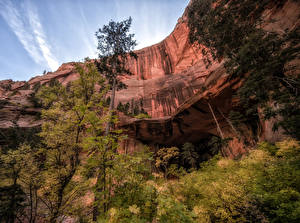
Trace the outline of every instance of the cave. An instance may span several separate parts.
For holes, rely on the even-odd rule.
[[[186,142],[196,144],[203,140],[209,139],[213,136],[219,136],[219,132],[217,130],[217,126],[209,106],[210,105],[222,131],[230,128],[227,120],[226,120],[232,107],[232,89],[226,88],[217,96],[210,99],[202,98],[193,103],[186,103],[184,107],[177,112],[174,116],[170,117],[154,119],[145,119],[137,120],[124,127],[129,137],[140,141],[148,145],[154,145],[173,146],[180,147]]]

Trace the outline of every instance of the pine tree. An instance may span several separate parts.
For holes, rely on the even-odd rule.
[[[111,98],[109,108],[109,112],[112,113],[115,107],[114,103],[115,101],[115,92],[118,90],[126,87],[118,78],[119,76],[132,73],[126,67],[126,62],[129,57],[137,57],[133,50],[136,45],[136,41],[133,39],[135,34],[130,34],[129,32],[132,20],[130,16],[129,19],[119,22],[110,21],[108,25],[105,25],[96,32],[96,36],[98,41],[98,52],[99,60],[96,62],[99,72],[104,75],[111,87]],[[106,129],[106,135],[108,135],[111,127],[110,121],[108,121]]]
[[[102,162],[102,167],[97,176],[96,188],[93,215],[93,219],[95,222],[100,214],[98,204],[101,198],[104,200],[103,211],[107,213],[107,192],[108,194],[107,187],[106,177],[107,163],[112,157],[116,149],[116,142],[111,130],[112,125],[114,122],[114,118],[113,111],[115,107],[115,95],[116,91],[125,87],[126,87],[118,78],[119,76],[132,73],[126,68],[126,62],[130,56],[136,58],[136,54],[132,51],[136,45],[136,41],[133,39],[135,34],[130,34],[129,31],[132,20],[130,17],[129,19],[119,22],[110,21],[108,25],[105,25],[96,32],[96,36],[98,41],[98,48],[99,61],[96,62],[99,72],[104,75],[104,76],[111,87],[111,98],[108,112],[109,112],[108,118],[104,135],[108,138],[105,140],[106,145],[98,144],[99,151],[103,156]]]

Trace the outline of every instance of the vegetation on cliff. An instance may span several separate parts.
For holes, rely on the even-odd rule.
[[[205,61],[208,67],[212,60],[225,60],[225,66],[230,78],[240,78],[244,80],[242,87],[237,92],[237,96],[239,100],[239,104],[231,114],[231,118],[236,124],[243,123],[248,125],[252,125],[255,130],[259,124],[259,116],[267,120],[274,117],[277,121],[272,129],[276,130],[280,127],[284,129],[287,134],[300,139],[300,101],[299,92],[300,88],[299,75],[299,71],[288,63],[299,58],[299,49],[300,31],[299,26],[280,34],[273,31],[267,31],[264,27],[263,14],[267,7],[279,10],[287,0],[270,1],[272,0],[253,1],[251,0],[235,1],[227,0],[222,1],[214,0],[193,0],[188,10],[188,19],[190,30],[190,42],[200,44],[206,47],[202,51],[205,56]]]

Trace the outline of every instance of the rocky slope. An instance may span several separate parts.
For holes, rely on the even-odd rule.
[[[128,102],[131,108],[137,106],[144,109],[152,118],[140,120],[121,115],[119,125],[126,129],[130,138],[122,143],[123,148],[127,150],[133,150],[142,142],[155,146],[155,144],[168,145],[179,145],[185,141],[195,142],[202,138],[218,134],[216,126],[208,105],[210,102],[220,125],[226,136],[236,136],[226,119],[234,103],[232,96],[235,90],[240,84],[239,80],[227,81],[227,75],[221,61],[215,62],[208,68],[204,65],[200,46],[194,46],[189,43],[188,36],[187,18],[185,13],[179,20],[173,32],[163,41],[155,45],[136,51],[138,59],[128,61],[128,66],[134,75],[124,77],[123,81],[129,88],[117,92],[117,99],[116,106],[120,101],[124,104]],[[34,87],[38,82],[42,84],[48,82],[52,79],[56,79],[65,84],[79,77],[74,68],[74,62],[63,64],[57,71],[33,78],[27,82],[15,82],[8,80],[0,81],[0,128],[8,128],[17,125],[21,127],[31,127],[40,125],[41,121],[37,118],[39,110],[30,100],[30,95]],[[291,28],[299,25],[300,4],[293,1],[287,1],[281,10],[268,9],[264,14],[265,28],[279,32],[287,28]],[[247,150],[238,140],[232,140],[231,147],[227,152],[227,156],[235,156]],[[271,137],[268,123],[263,123],[263,130],[260,137]],[[270,23],[275,18],[278,22]]]

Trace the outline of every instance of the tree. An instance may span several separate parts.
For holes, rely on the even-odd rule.
[[[118,154],[116,151],[118,147],[118,143],[122,136],[120,130],[111,131],[109,135],[105,135],[105,129],[103,124],[108,119],[103,119],[94,112],[88,114],[87,118],[88,118],[90,126],[89,131],[89,135],[84,139],[83,144],[84,149],[88,152],[88,159],[84,169],[83,175],[88,179],[92,177],[96,177],[96,182],[94,186],[94,193],[93,216],[93,221],[97,221],[101,212],[104,216],[109,208],[109,204],[111,199],[112,193],[112,189],[114,182],[114,177],[111,173],[115,166],[114,160],[117,158]],[[116,119],[109,114],[109,118],[111,119],[112,123],[116,123]]]
[[[115,91],[126,87],[118,78],[120,76],[126,74],[131,74],[130,70],[126,69],[126,62],[129,57],[137,57],[133,50],[136,45],[136,41],[133,39],[135,34],[130,34],[129,31],[132,20],[130,16],[129,19],[119,22],[110,21],[108,25],[105,25],[96,32],[96,36],[98,41],[98,55],[100,60],[96,62],[99,72],[104,75],[111,87],[111,97],[109,111],[111,114],[114,108],[115,96]],[[108,121],[106,129],[106,135],[108,135],[111,127],[110,121]]]
[[[112,163],[114,167],[109,169],[109,174],[113,176],[113,181],[111,184],[111,189],[114,195],[110,197],[109,211],[116,210],[116,215],[106,215],[105,217],[110,216],[109,222],[152,222],[156,212],[156,192],[155,188],[147,183],[151,176],[151,171],[152,153],[149,152],[149,148],[145,147],[144,148],[131,154],[117,154]]]
[[[197,163],[199,156],[197,152],[196,151],[195,146],[191,143],[188,142],[183,145],[182,150],[183,150],[181,154],[183,161],[185,162],[193,168],[195,168],[197,167]]]
[[[37,95],[42,102],[43,106],[49,108],[42,111],[43,122],[41,136],[45,145],[43,149],[45,156],[45,169],[44,173],[45,181],[41,191],[41,199],[43,203],[48,210],[48,218],[49,222],[56,222],[57,218],[61,216],[78,194],[79,191],[78,184],[73,184],[72,179],[78,170],[80,163],[80,154],[83,147],[82,143],[88,132],[90,121],[90,113],[97,113],[100,117],[103,113],[103,109],[99,109],[103,102],[106,91],[104,80],[99,74],[94,64],[87,60],[86,63],[77,65],[76,68],[80,75],[78,80],[73,82],[66,87],[57,82],[50,83],[49,86],[42,87]],[[95,86],[100,86],[99,91]]]
[[[102,161],[102,171],[100,171],[97,177],[95,197],[95,201],[93,213],[93,220],[96,221],[99,214],[99,208],[97,204],[101,198],[101,193],[104,193],[104,198],[106,198],[106,179],[107,159],[111,159],[107,155],[116,150],[114,136],[110,137],[111,129],[114,120],[113,111],[115,107],[115,92],[120,89],[126,87],[122,82],[118,80],[118,77],[125,74],[132,74],[126,67],[126,62],[130,56],[136,58],[136,56],[132,51],[136,45],[136,41],[133,39],[135,34],[130,34],[129,31],[132,21],[131,16],[129,19],[119,22],[110,21],[108,25],[105,25],[96,32],[96,36],[98,41],[98,51],[99,61],[96,62],[99,72],[104,75],[104,76],[111,87],[111,92],[110,103],[108,112],[109,114],[104,135],[107,137],[104,141],[105,144],[103,153],[101,153],[103,157]],[[103,208],[104,212],[108,211],[106,203]],[[96,143],[100,149],[100,152],[103,145]]]
[[[14,222],[14,218],[20,221],[25,221],[31,223],[38,221],[38,191],[43,181],[41,165],[42,167],[43,160],[38,148],[33,148],[27,144],[23,144],[16,149],[7,151],[6,153],[0,154],[0,161],[1,165],[0,172],[0,179],[2,182],[0,185],[0,218],[6,220],[6,222]]]
[[[240,122],[251,126],[255,134],[255,132],[259,124],[259,115],[265,119],[276,118],[277,122],[274,126],[274,130],[281,126],[287,134],[299,139],[300,119],[300,98],[298,93],[300,88],[299,73],[293,66],[287,66],[288,63],[299,58],[299,52],[300,46],[296,43],[300,41],[299,28],[296,26],[282,34],[267,31],[262,28],[262,14],[269,6],[280,8],[285,2],[285,0],[279,0],[275,1],[267,0],[256,1],[250,0],[236,1],[226,0],[222,1],[214,0],[194,0],[188,8],[189,25],[190,29],[190,42],[206,46],[202,50],[205,61],[209,67],[212,60],[220,60],[224,59],[224,65],[231,79],[237,77],[243,80],[243,84],[237,92],[240,102],[235,110],[238,110],[243,116]]]
[[[19,154],[19,151],[14,151],[10,150],[5,154],[0,154],[0,178],[1,182],[0,189],[0,218],[4,220],[5,222],[9,223],[13,223],[19,217],[21,212],[23,211],[25,207],[24,203],[26,196],[19,183],[20,173],[22,169],[22,158]]]
[[[157,151],[155,165],[157,168],[161,168],[163,170],[164,174],[164,178],[167,178],[169,174],[169,169],[170,167],[174,167],[175,166],[171,164],[174,160],[178,159],[180,152],[179,154],[179,149],[176,147],[172,147],[168,148],[162,148]]]

